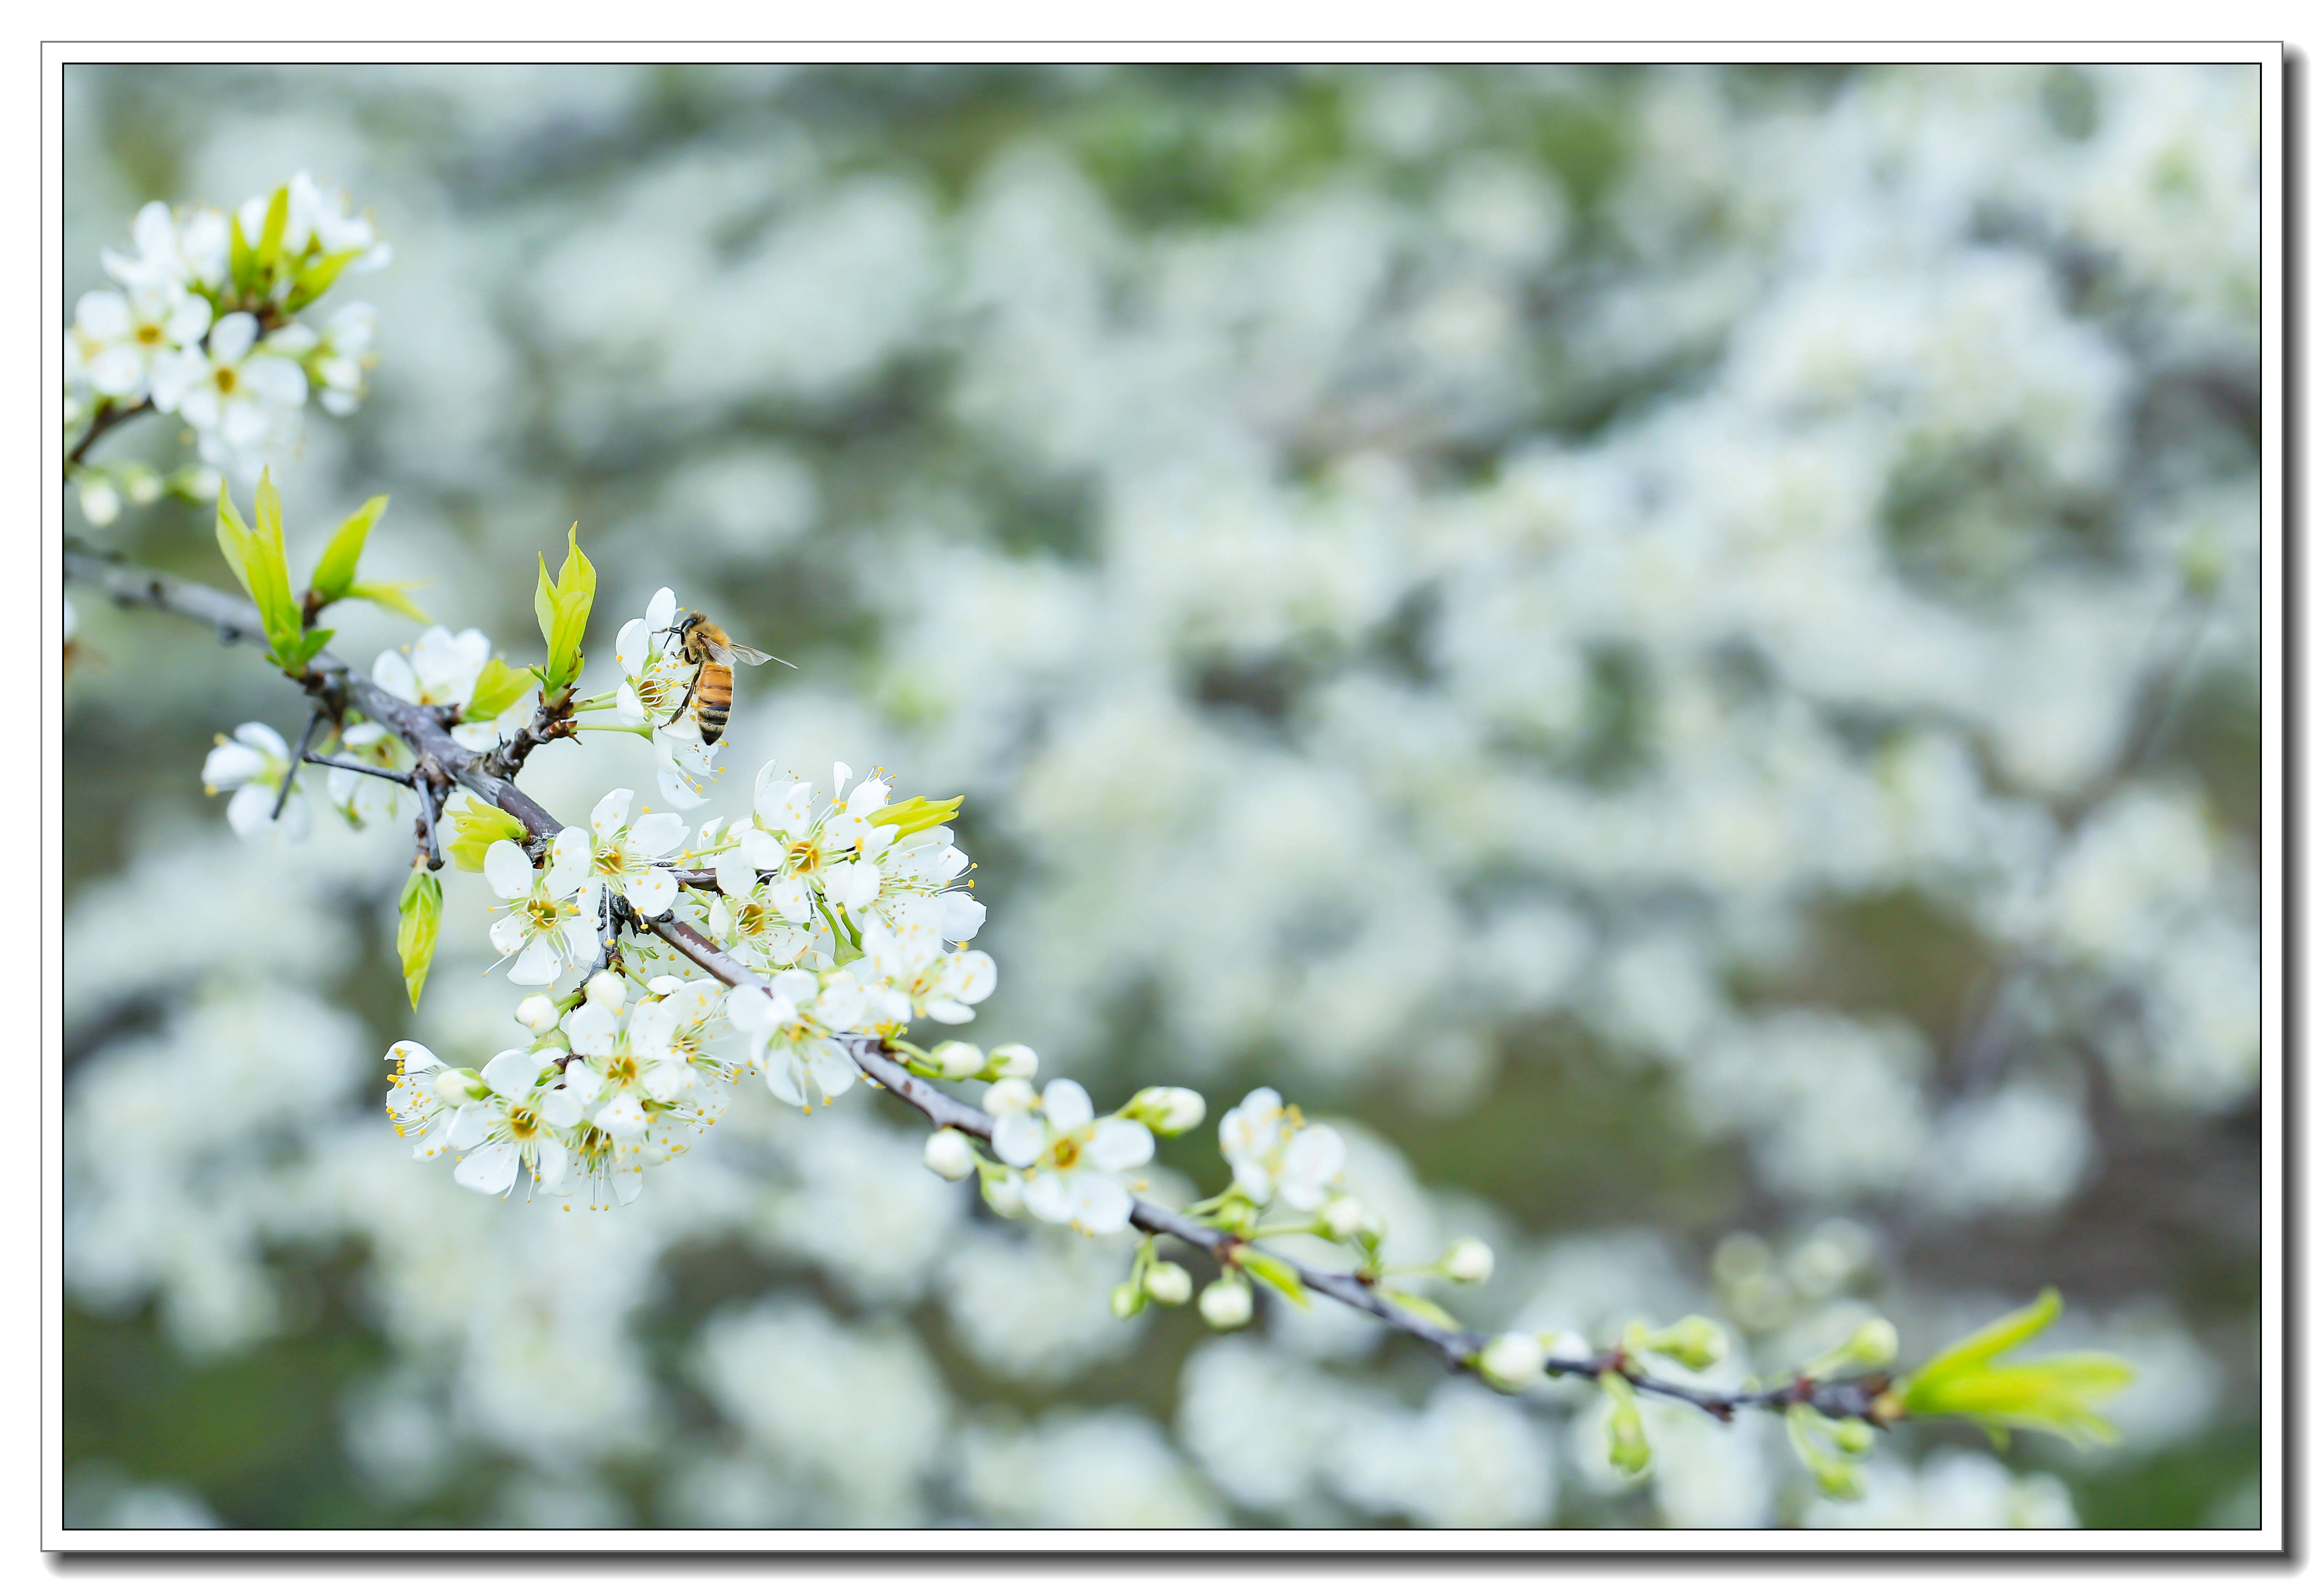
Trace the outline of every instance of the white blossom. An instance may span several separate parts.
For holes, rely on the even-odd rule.
[[[166,352],[154,359],[151,376],[152,400],[160,411],[179,414],[195,429],[201,456],[207,463],[244,474],[255,474],[262,453],[278,449],[294,435],[298,413],[307,395],[307,379],[298,362],[267,347],[260,339],[258,320],[248,312],[235,311],[217,319],[203,345]]]
[[[819,1100],[825,1103],[851,1089],[858,1072],[844,1049],[830,1037],[859,1025],[865,1011],[864,991],[851,970],[844,969],[822,977],[798,968],[778,972],[766,987],[738,985],[726,999],[728,1019],[750,1038],[750,1063],[763,1070],[766,1083],[776,1099],[806,1110]]]
[[[1120,1175],[1144,1165],[1154,1154],[1153,1137],[1144,1125],[1117,1116],[1097,1119],[1086,1091],[1071,1080],[1057,1080],[1035,1098],[1018,1080],[997,1084],[986,1095],[987,1110],[994,1112],[993,1151],[1002,1161],[1024,1173],[1024,1207],[1038,1219],[1100,1235],[1120,1232],[1128,1224],[1133,1203],[1130,1184]]]
[[[682,847],[688,826],[675,813],[643,813],[633,822],[629,818],[635,793],[623,787],[607,793],[592,810],[591,873],[606,890],[625,896],[639,913],[651,918],[668,910],[677,894],[677,879],[664,863]]]
[[[595,960],[601,886],[590,875],[590,833],[570,826],[553,839],[548,867],[537,870],[522,848],[512,840],[497,840],[485,851],[484,871],[488,886],[508,904],[509,911],[493,925],[490,937],[495,951],[516,959],[509,977],[519,985],[551,984],[567,966],[585,967]]]
[[[130,288],[126,294],[103,290],[85,293],[77,303],[72,342],[85,366],[87,382],[98,396],[130,403],[146,397],[157,361],[197,342],[210,327],[212,309],[208,300],[176,286],[157,284]]]
[[[406,1039],[391,1047],[385,1057],[398,1064],[386,1100],[386,1110],[398,1136],[411,1142],[414,1159],[427,1160],[449,1147],[448,1132],[453,1111],[467,1099],[463,1090],[456,1098],[437,1088],[443,1064],[428,1047]]]
[[[965,1023],[974,1017],[973,1004],[990,996],[998,980],[992,958],[979,950],[946,951],[941,932],[933,921],[934,904],[923,901],[915,914],[899,914],[900,930],[875,922],[862,931],[865,961],[880,981],[873,993],[875,1014],[899,1023],[920,1013],[944,1023]]]
[[[228,790],[235,792],[227,807],[228,821],[237,835],[249,838],[280,824],[293,841],[306,839],[311,822],[303,794],[294,786],[279,821],[272,815],[284,778],[290,771],[290,748],[271,726],[254,722],[238,726],[231,741],[223,737],[206,758],[202,772],[205,792],[211,795]]]
[[[133,225],[134,256],[106,248],[100,254],[107,273],[128,287],[163,289],[217,289],[225,283],[229,267],[230,235],[226,213],[213,208],[196,208],[180,220],[165,202],[154,200],[141,207]]]
[[[326,769],[325,781],[331,801],[356,827],[396,821],[401,812],[406,788],[393,781],[341,768]],[[372,722],[351,725],[340,738],[339,755],[389,772],[401,769],[402,743],[385,726]]]
[[[1242,1192],[1260,1206],[1276,1198],[1300,1211],[1319,1211],[1331,1198],[1333,1187],[1342,1176],[1346,1146],[1337,1132],[1327,1127],[1305,1125],[1296,1108],[1286,1108],[1276,1090],[1260,1086],[1220,1119],[1220,1146]]]
[[[450,1146],[466,1153],[454,1171],[456,1183],[482,1193],[504,1195],[512,1188],[521,1165],[531,1168],[536,1191],[553,1192],[564,1181],[569,1154],[558,1134],[581,1121],[582,1104],[553,1065],[556,1052],[512,1049],[497,1054],[480,1072],[489,1094],[458,1108],[447,1132]]]

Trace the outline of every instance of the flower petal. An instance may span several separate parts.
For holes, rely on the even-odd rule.
[[[576,894],[587,879],[595,859],[590,833],[577,826],[569,826],[560,832],[551,843],[549,866],[545,885],[549,897],[554,900]]]
[[[1109,1172],[1121,1172],[1145,1165],[1151,1159],[1155,1148],[1152,1134],[1145,1125],[1118,1118],[1108,1118],[1096,1124],[1088,1146],[1088,1157],[1099,1167]]]
[[[498,1095],[514,1100],[529,1095],[538,1084],[541,1064],[529,1049],[512,1048],[498,1054],[480,1070],[485,1083]]]
[[[1092,1102],[1085,1090],[1073,1080],[1060,1079],[1050,1083],[1041,1095],[1042,1110],[1054,1134],[1073,1134],[1090,1124],[1094,1115]]]
[[[1063,1178],[1054,1172],[1045,1172],[1027,1178],[1023,1189],[1024,1209],[1041,1220],[1062,1225],[1072,1221],[1076,1215],[1075,1203]]]
[[[510,901],[528,901],[532,894],[534,880],[534,867],[521,847],[512,840],[502,839],[494,842],[487,848],[484,861],[484,872],[487,882],[496,896]]]
[[[472,1152],[459,1162],[454,1172],[455,1182],[462,1186],[486,1194],[504,1194],[514,1183],[520,1158],[517,1147],[512,1143],[490,1144]]]
[[[1102,1236],[1120,1232],[1128,1226],[1133,1205],[1131,1197],[1119,1183],[1100,1172],[1078,1170],[1065,1176],[1073,1210],[1072,1221],[1091,1234]]]
[[[508,975],[511,981],[521,985],[539,986],[551,983],[562,971],[564,959],[554,937],[543,935],[530,942],[517,957]]]
[[[1031,1113],[1019,1111],[999,1114],[994,1126],[991,1143],[995,1155],[1010,1165],[1021,1167],[1032,1165],[1047,1147],[1048,1137],[1039,1119]]]
[[[669,871],[659,867],[651,867],[630,887],[626,893],[633,907],[646,917],[657,917],[669,907],[677,894],[677,881]]]
[[[628,788],[615,788],[605,795],[593,808],[590,815],[591,828],[599,843],[603,843],[626,825],[635,793]]]

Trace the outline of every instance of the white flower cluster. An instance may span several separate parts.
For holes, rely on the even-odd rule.
[[[210,207],[178,211],[157,200],[140,209],[133,227],[134,252],[103,251],[104,268],[119,286],[81,294],[66,342],[65,420],[76,431],[101,415],[142,406],[180,417],[193,429],[203,465],[245,481],[296,447],[300,412],[311,391],[335,417],[352,414],[360,401],[376,330],[376,312],[366,303],[347,303],[317,325],[297,318],[343,272],[367,272],[390,263],[392,253],[368,218],[350,212],[345,193],[324,190],[303,170],[275,193],[254,195],[231,214]],[[81,502],[94,521],[111,520],[120,502],[110,472],[87,467]],[[124,479],[133,492],[151,489],[150,476]],[[198,495],[215,494],[215,477]]]

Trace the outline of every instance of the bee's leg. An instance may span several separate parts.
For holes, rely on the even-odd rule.
[[[668,721],[663,722],[662,728],[668,728],[684,715],[694,696],[706,666],[698,668],[678,709]]]

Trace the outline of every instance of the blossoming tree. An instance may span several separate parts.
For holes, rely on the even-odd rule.
[[[973,943],[987,919],[952,824],[961,802],[910,793],[885,770],[757,769],[743,812],[696,820],[717,770],[694,711],[704,664],[680,636],[689,612],[668,586],[617,629],[608,671],[590,668],[596,574],[573,527],[559,570],[536,570],[540,661],[511,661],[479,631],[429,626],[364,671],[327,651],[334,605],[365,601],[427,625],[403,585],[362,579],[361,562],[387,504],[374,497],[337,526],[304,582],[293,579],[271,470],[311,393],[337,416],[359,401],[376,318],[359,303],[302,321],[342,274],[386,265],[391,251],[346,200],[302,174],[228,212],[148,206],[135,217],[133,253],[105,253],[117,288],[83,295],[66,346],[67,472],[93,525],[163,490],[215,497],[218,548],[243,596],[136,568],[85,547],[68,551],[69,577],[123,603],[171,611],[258,646],[307,706],[296,741],[260,722],[222,737],[201,770],[237,834],[306,833],[319,806],[361,830],[411,822],[414,851],[395,935],[403,981],[415,1008],[443,932],[441,870],[478,871],[500,907],[487,932],[530,1042],[486,1057],[443,1056],[420,1038],[393,1045],[386,1115],[418,1162],[444,1161],[462,1189],[564,1211],[619,1210],[715,1127],[733,1090],[755,1088],[808,1115],[865,1082],[927,1119],[928,1172],[974,1185],[992,1212],[1096,1236],[1144,1236],[1110,1303],[1118,1317],[1189,1303],[1220,1332],[1249,1323],[1261,1293],[1296,1311],[1324,1296],[1433,1347],[1450,1369],[1512,1393],[1552,1377],[1592,1380],[1603,1390],[1611,1459],[1634,1474],[1653,1461],[1639,1397],[1680,1402],[1720,1423],[1749,1411],[1778,1413],[1818,1487],[1848,1497],[1882,1428],[1939,1416],[2098,1439],[2108,1431],[2093,1409],[2128,1377],[2122,1362],[2087,1353],[1991,1365],[2056,1316],[2054,1293],[1914,1368],[1898,1368],[1895,1330],[1877,1319],[1784,1378],[1732,1387],[1701,1379],[1726,1354],[1721,1329],[1703,1317],[1634,1323],[1613,1342],[1471,1327],[1399,1274],[1473,1285],[1491,1275],[1491,1249],[1461,1238],[1426,1264],[1388,1262],[1383,1216],[1348,1179],[1343,1137],[1261,1086],[1217,1118],[1226,1185],[1191,1202],[1158,1202],[1146,1175],[1158,1144],[1205,1123],[1203,1096],[1164,1081],[1104,1110],[1073,1079],[1045,1077],[1034,1046],[940,1037],[973,1018],[1001,971]],[[555,817],[519,785],[530,757],[582,734],[635,739],[635,783],[606,791],[580,824]],[[198,462],[167,476],[90,457],[103,435],[146,412],[179,416],[194,432]],[[1293,1235],[1334,1248],[1335,1266],[1293,1259],[1272,1242]]]

